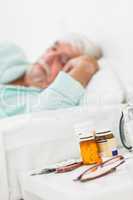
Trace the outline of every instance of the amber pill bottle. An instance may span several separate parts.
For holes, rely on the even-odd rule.
[[[93,129],[91,124],[87,122],[83,123],[81,123],[75,126],[75,132],[78,137],[79,144],[80,148],[80,152],[82,160],[85,165],[95,164],[97,163],[101,163],[102,161],[101,157],[99,153],[97,144],[95,140],[95,131]]]

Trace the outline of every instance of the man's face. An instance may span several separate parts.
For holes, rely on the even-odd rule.
[[[31,69],[26,76],[26,81],[29,86],[33,86],[43,88],[47,87],[55,78],[59,72],[60,71],[61,71],[69,60],[76,57],[80,56],[80,51],[76,48],[73,47],[69,44],[61,42],[55,42],[53,46],[46,51],[36,63],[32,65]],[[49,70],[46,70],[47,69]]]
[[[60,66],[60,68],[64,67],[65,64],[71,59],[75,57],[80,56],[80,53],[78,49],[74,47],[73,47],[69,44],[68,44],[61,42],[55,42],[53,46],[47,50],[44,56],[46,63],[50,64],[48,65],[53,65],[54,62],[56,64],[59,69]]]

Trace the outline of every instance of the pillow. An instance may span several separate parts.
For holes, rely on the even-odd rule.
[[[124,102],[125,98],[124,90],[115,71],[108,60],[102,59],[99,61],[100,69],[94,76],[88,84],[85,95],[83,99],[83,104],[88,105],[92,104],[96,105],[113,104],[119,104]]]
[[[119,79],[123,88],[125,92],[126,100],[127,102],[132,104],[133,102],[133,70],[132,63],[131,59],[127,59],[125,60],[121,58],[121,60],[119,59],[115,60],[115,65],[114,64],[114,59],[110,61],[112,66],[115,66],[115,69],[116,70],[119,77]]]

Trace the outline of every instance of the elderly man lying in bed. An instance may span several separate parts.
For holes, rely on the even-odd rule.
[[[97,71],[99,67],[97,61],[101,56],[101,50],[83,36],[75,35],[70,35],[70,36],[55,42],[53,46],[51,47],[33,64],[28,63],[21,49],[14,45],[10,44],[4,44],[0,46],[0,66],[1,70],[0,79],[0,116],[1,118],[18,114],[47,110],[52,109],[66,108],[83,104],[82,103],[82,99],[84,95],[86,86],[92,77]]]

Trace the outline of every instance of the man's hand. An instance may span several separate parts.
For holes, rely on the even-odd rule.
[[[65,66],[63,70],[64,71],[67,73],[68,73],[74,68],[82,68],[80,67],[86,68],[86,70],[90,72],[91,75],[95,74],[99,69],[99,68],[98,64],[96,60],[90,57],[86,56],[81,56],[70,60]]]
[[[72,78],[78,81],[82,84],[83,87],[87,87],[86,86],[93,76],[98,70],[99,68],[98,64],[96,60],[87,56],[81,56],[77,58],[75,58],[73,59],[68,62],[65,66],[64,71],[68,73]]]

